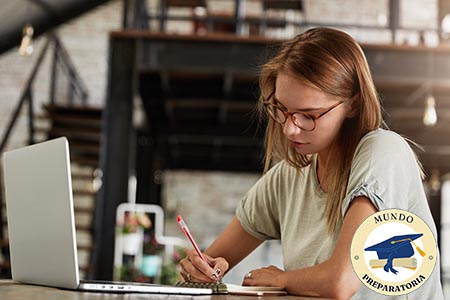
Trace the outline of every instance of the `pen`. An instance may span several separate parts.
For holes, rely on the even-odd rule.
[[[190,232],[189,229],[181,216],[182,215],[178,215],[176,220],[180,228],[184,233],[191,243],[199,257],[205,262],[209,265],[209,263],[206,259],[203,254],[200,250],[198,246]],[[220,269],[218,269],[212,274],[215,278],[217,282],[219,279]]]

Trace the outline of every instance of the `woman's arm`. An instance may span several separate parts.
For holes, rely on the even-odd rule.
[[[332,256],[327,261],[312,267],[284,272],[273,266],[256,270],[251,272],[251,278],[244,279],[243,285],[269,285],[282,287],[286,289],[290,294],[326,297],[337,299],[349,299],[357,292],[361,284],[354,271],[351,262],[350,253],[351,243],[355,232],[361,223],[370,215],[378,211],[367,197],[358,197],[353,200],[344,218],[343,224],[334,250]]]
[[[179,262],[183,270],[181,273],[185,280],[200,282],[207,282],[215,280],[212,275],[217,269],[221,269],[221,277],[227,271],[233,267],[260,245],[263,241],[256,238],[246,232],[235,216],[232,221],[205,252],[205,257],[209,260],[209,265],[202,260],[194,251],[188,251],[186,257]]]
[[[263,241],[254,237],[245,231],[236,217],[234,217],[232,221],[205,252],[207,254],[213,257],[223,257],[229,262],[229,269],[233,268],[237,264],[261,244]]]

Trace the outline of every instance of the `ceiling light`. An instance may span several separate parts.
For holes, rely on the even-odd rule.
[[[425,103],[425,109],[423,117],[423,124],[427,126],[431,127],[435,125],[437,121],[437,114],[435,104],[435,100],[434,96],[431,94],[426,98]]]
[[[27,24],[23,27],[23,35],[19,49],[19,54],[23,56],[27,56],[32,54],[33,50],[33,38],[34,30],[32,26],[33,25]]]
[[[440,174],[439,169],[433,169],[429,180],[429,184],[430,192],[433,194],[435,194],[439,192],[441,187]]]
[[[449,38],[450,34],[450,14],[447,14],[447,16],[446,14],[442,20],[441,25],[442,34],[443,38]]]
[[[387,26],[388,22],[388,18],[387,18],[386,14],[380,13],[377,16],[377,25],[382,26]]]

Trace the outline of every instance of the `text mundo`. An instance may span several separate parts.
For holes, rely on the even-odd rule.
[[[382,222],[389,221],[398,221],[402,222],[413,223],[414,219],[413,216],[404,214],[405,213],[390,212],[388,213],[384,213],[380,215],[374,216],[375,224]]]

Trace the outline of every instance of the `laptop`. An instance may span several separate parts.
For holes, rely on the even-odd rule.
[[[147,293],[198,295],[209,295],[213,293],[213,289],[201,288],[189,288],[164,285],[120,282],[90,281],[80,281],[79,274],[71,176],[71,171],[68,140],[63,137],[3,153],[3,161],[7,216],[10,250],[10,256],[12,279],[18,282],[30,284],[49,286],[67,289],[90,291],[128,292]]]

